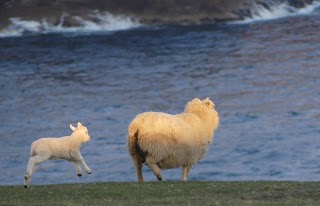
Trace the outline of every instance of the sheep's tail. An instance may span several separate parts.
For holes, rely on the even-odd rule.
[[[128,130],[128,149],[130,154],[132,155],[136,155],[138,154],[138,150],[137,152],[139,146],[138,145],[138,125],[133,122],[132,122],[129,127]]]
[[[129,126],[128,131],[128,140],[127,145],[128,143],[128,149],[130,154],[134,159],[138,159],[141,164],[145,162],[145,160],[146,152],[143,152],[140,147],[139,144],[139,124],[137,121],[133,121]]]

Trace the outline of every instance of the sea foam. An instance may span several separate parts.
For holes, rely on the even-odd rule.
[[[266,7],[260,4],[255,4],[252,10],[251,11],[251,17],[247,17],[243,19],[245,20],[233,22],[234,23],[248,23],[265,20],[270,20],[282,18],[290,16],[299,15],[307,15],[313,13],[316,9],[320,7],[320,1],[315,1],[311,4],[305,6],[307,7],[301,8],[297,8],[290,5],[286,2],[280,3],[271,3]]]
[[[14,17],[10,18],[10,25],[4,29],[0,30],[0,37],[6,37],[21,36],[25,34],[35,34],[58,33],[68,33],[85,34],[89,34],[95,32],[108,32],[135,28],[141,26],[138,20],[132,18],[127,16],[118,15],[114,15],[110,13],[106,12],[94,12],[87,17],[89,18],[85,18],[78,16],[70,16],[66,13],[61,16],[59,23],[54,25],[48,21],[44,16],[40,21],[30,20],[25,20],[19,17]],[[65,22],[67,18],[71,19],[77,24],[73,25],[65,26]]]

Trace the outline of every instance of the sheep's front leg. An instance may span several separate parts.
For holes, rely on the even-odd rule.
[[[191,171],[192,165],[189,165],[187,168],[187,177],[188,179]]]
[[[187,181],[187,170],[188,166],[182,166],[182,172],[181,181]]]
[[[181,181],[187,181],[190,174],[191,166],[192,165],[185,165],[187,166],[182,166],[182,172]]]
[[[82,175],[82,171],[80,166],[80,162],[75,162],[76,168],[76,173],[80,178]]]

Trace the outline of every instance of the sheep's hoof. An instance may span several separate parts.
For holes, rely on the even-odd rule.
[[[92,174],[91,170],[90,172],[87,172],[87,174]]]
[[[157,179],[160,181],[162,181],[162,177],[161,176],[157,176]]]
[[[24,188],[28,188],[28,185],[24,185]]]
[[[81,178],[82,174],[77,174],[79,178],[80,176]]]

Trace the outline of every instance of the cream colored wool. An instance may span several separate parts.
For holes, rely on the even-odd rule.
[[[30,159],[29,159],[25,176],[25,187],[29,187],[31,183],[31,177],[34,172],[39,164],[47,160],[51,160],[62,159],[74,162],[76,165],[76,172],[79,177],[82,176],[82,173],[80,165],[81,163],[88,174],[92,173],[90,168],[87,165],[80,152],[80,149],[83,142],[91,141],[89,136],[87,128],[79,122],[77,128],[73,127],[70,123],[70,127],[73,132],[70,136],[66,136],[59,138],[42,138],[37,140],[32,143],[30,153]]]
[[[209,98],[202,100],[195,98],[187,104],[184,113],[174,115],[157,112],[147,112],[137,115],[132,121],[128,128],[128,149],[136,168],[137,176],[139,182],[143,182],[142,169],[143,162],[146,163],[158,179],[162,181],[161,169],[168,169],[182,167],[182,173],[181,180],[185,181],[188,179],[192,165],[198,162],[205,155],[208,145],[212,140],[214,132],[218,126],[219,122],[219,117],[214,104]]]

